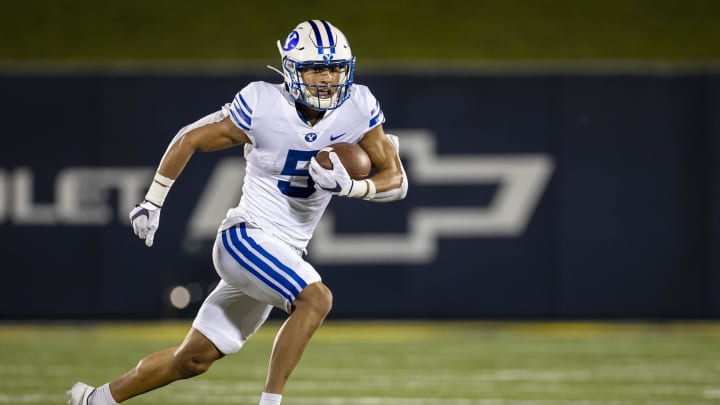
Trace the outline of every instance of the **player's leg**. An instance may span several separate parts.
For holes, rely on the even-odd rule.
[[[121,402],[138,395],[166,385],[176,380],[194,377],[207,371],[214,361],[224,356],[214,345],[210,340],[194,328],[191,328],[180,346],[167,348],[151,354],[139,361],[138,365],[119,378],[110,383],[110,392],[116,402]]]
[[[142,359],[137,366],[118,379],[110,383],[110,387],[103,386],[92,392],[93,387],[79,383],[68,392],[71,405],[98,405],[113,404],[181,379],[192,377],[206,371],[214,361],[224,356],[238,351],[249,338],[264,322],[272,309],[271,305],[259,301],[221,280],[213,292],[208,296],[199,310],[189,333],[181,345],[156,352]]]
[[[166,385],[179,379],[189,378],[205,372],[213,362],[223,356],[213,344],[195,328],[191,328],[180,346],[167,348],[151,354],[143,358],[138,365],[114,381],[96,388],[83,383],[77,383],[67,393],[69,397],[67,404],[72,405],[111,405],[122,402],[130,398]]]
[[[278,332],[274,343],[265,386],[265,392],[281,394],[290,375],[298,363],[311,337],[320,326],[332,307],[332,295],[329,289],[321,282],[317,282],[306,287],[294,302],[294,310]]]
[[[315,331],[321,324],[332,306],[332,296],[329,289],[320,282],[320,276],[310,264],[303,260],[299,252],[271,235],[249,225],[242,223],[221,233],[220,237],[222,244],[216,246],[214,253],[216,267],[224,280],[242,287],[244,291],[261,301],[269,303],[291,314],[278,333],[273,349],[266,384],[266,393],[281,394],[288,377],[297,364],[308,342]]]

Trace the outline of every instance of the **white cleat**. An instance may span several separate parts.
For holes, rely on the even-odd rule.
[[[95,389],[95,387],[90,386],[81,382],[77,382],[69,391],[66,392],[69,398],[66,405],[88,405],[88,400],[90,396]]]

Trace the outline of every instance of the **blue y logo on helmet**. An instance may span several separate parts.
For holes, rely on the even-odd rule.
[[[292,31],[288,36],[283,47],[284,52],[285,51],[289,51],[295,48],[297,45],[299,41],[299,35],[297,31]]]

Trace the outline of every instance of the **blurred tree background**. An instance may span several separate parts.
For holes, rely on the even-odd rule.
[[[275,40],[282,40],[298,22],[311,18],[327,19],[346,32],[360,64],[379,66],[412,62],[440,67],[444,65],[472,66],[500,61],[515,63],[618,61],[624,62],[685,63],[712,65],[720,58],[720,2],[712,0],[390,0],[304,2],[279,0],[269,1],[216,0],[196,1],[154,0],[128,0],[120,2],[102,2],[87,0],[4,0],[0,17],[0,65],[63,66],[113,66],[124,63],[142,63],[170,68],[188,65],[233,65],[276,63],[278,57]]]

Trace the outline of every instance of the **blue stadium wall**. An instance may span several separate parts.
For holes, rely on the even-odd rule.
[[[385,131],[398,134],[411,185],[407,200],[389,205],[335,199],[310,248],[309,257],[335,294],[334,318],[628,319],[720,318],[720,75],[710,73],[481,74],[358,75],[357,81],[372,87],[386,115]],[[0,74],[2,139],[0,150],[0,319],[158,318],[191,316],[217,280],[209,255],[216,225],[239,196],[243,173],[242,149],[195,155],[169,196],[153,248],[148,248],[131,233],[126,211],[143,195],[159,158],[178,129],[230,101],[241,87],[252,80],[276,80],[264,74]],[[171,305],[169,295],[174,286],[185,286],[191,301],[183,310]]]

